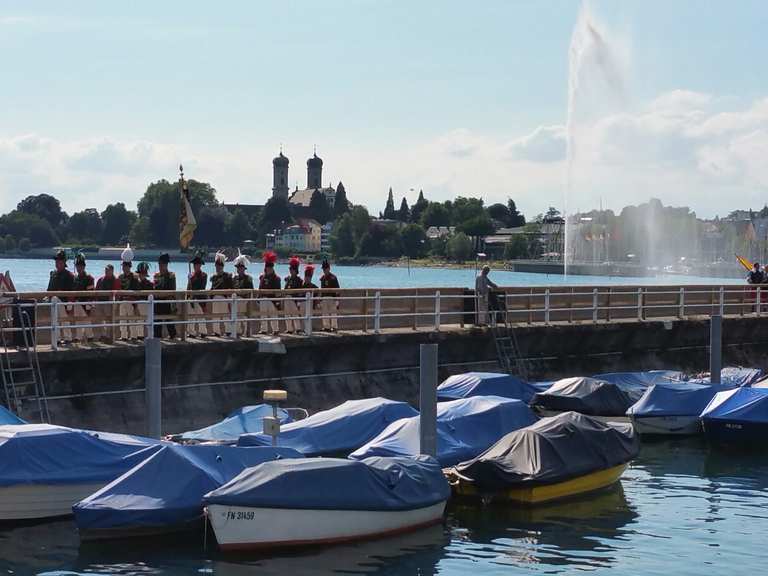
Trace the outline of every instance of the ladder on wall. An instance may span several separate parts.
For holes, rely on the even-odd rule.
[[[46,393],[40,368],[36,343],[35,333],[28,310],[17,301],[7,305],[5,310],[10,310],[17,329],[13,331],[8,329],[15,324],[10,318],[0,319],[0,346],[2,350],[0,357],[0,369],[6,407],[27,420],[32,412],[36,412],[40,423],[48,423],[50,418]]]
[[[516,333],[514,327],[510,324],[505,305],[501,305],[501,309],[493,310],[489,310],[490,327],[495,343],[498,362],[503,372],[517,376],[523,380],[527,380],[528,372],[525,360],[521,353]],[[503,293],[500,298],[504,298]]]

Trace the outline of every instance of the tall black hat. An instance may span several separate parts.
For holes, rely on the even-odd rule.
[[[170,257],[168,253],[163,253],[159,255],[158,260],[159,263],[170,263]]]
[[[67,260],[67,256],[65,251],[63,250],[59,250],[55,253],[54,258],[54,260],[62,260],[66,262]]]

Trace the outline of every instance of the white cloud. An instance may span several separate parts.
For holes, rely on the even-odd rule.
[[[530,134],[512,141],[507,145],[507,154],[510,159],[537,162],[555,162],[564,160],[566,156],[566,136],[565,127],[560,125],[542,126],[537,128]]]

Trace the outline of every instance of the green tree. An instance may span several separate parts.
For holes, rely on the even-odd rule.
[[[500,203],[496,203],[491,205],[487,208],[487,212],[489,217],[505,226],[509,226],[510,215],[509,208],[505,205]]]
[[[15,250],[17,245],[15,238],[12,235],[8,234],[5,237],[5,246],[6,250],[10,252]]]
[[[159,246],[177,246],[179,241],[179,226],[180,192],[178,182],[169,182],[164,179],[149,185],[145,193],[138,203],[138,216],[149,220],[149,242]],[[199,224],[199,215],[203,208],[217,206],[216,191],[210,184],[189,179],[187,182],[192,210]]]
[[[421,224],[425,229],[431,226],[449,226],[451,222],[451,215],[445,205],[431,201],[421,215]]]
[[[523,235],[513,235],[504,247],[504,258],[509,260],[514,259],[523,259],[528,257],[528,243],[526,237]]]
[[[231,216],[228,210],[222,206],[210,206],[202,208],[197,218],[198,227],[195,234],[195,244],[212,247],[220,247],[228,243],[227,233]]]
[[[127,210],[124,203],[120,202],[108,205],[101,214],[101,218],[103,223],[103,232],[101,242],[107,245],[123,245],[127,239],[131,229],[136,220],[137,216],[135,212]]]
[[[49,194],[30,195],[17,204],[17,210],[22,213],[38,216],[49,223],[52,229],[55,229],[66,222],[67,215],[62,210],[59,200]]]
[[[128,238],[131,244],[136,247],[142,247],[147,246],[151,243],[150,222],[149,217],[139,217],[134,223],[131,228]]]
[[[519,212],[514,201],[510,198],[507,202],[507,207],[509,214],[509,218],[507,224],[511,227],[520,227],[525,225],[526,223],[525,217]]]
[[[6,242],[4,237],[0,236],[0,253],[4,253],[7,251],[7,247]]]
[[[438,258],[443,258],[447,257],[447,237],[443,236],[441,237],[437,237],[432,239],[428,239],[427,243],[430,256]]]
[[[19,250],[22,252],[28,252],[31,248],[31,243],[29,239],[27,238],[22,238],[19,242]]]
[[[242,209],[237,208],[228,220],[226,230],[226,236],[230,244],[240,246],[246,240],[252,239],[253,231],[249,219]]]
[[[279,197],[272,197],[266,203],[261,213],[258,227],[261,234],[270,232],[275,229],[281,228],[286,225],[292,223],[292,218],[289,204],[287,200]]]
[[[410,210],[407,201],[406,197],[403,197],[401,203],[400,207],[396,214],[396,219],[402,222],[407,223],[409,220],[410,214]]]
[[[17,242],[24,238],[28,238],[33,247],[49,247],[58,244],[59,240],[50,223],[39,215],[18,210],[14,210],[0,218],[0,234],[5,235],[11,235]]]
[[[424,197],[423,190],[420,190],[419,195],[417,201],[411,208],[410,220],[415,223],[420,222],[422,214],[429,204]]]
[[[68,241],[76,241],[95,244],[99,243],[103,234],[103,224],[100,213],[95,208],[90,208],[82,211],[73,213],[66,224],[67,234]]]
[[[416,258],[422,255],[426,248],[426,236],[423,226],[416,224],[409,224],[401,229],[401,234],[403,250],[406,255],[412,258]]]
[[[333,219],[337,220],[345,214],[347,214],[350,210],[350,205],[346,195],[345,187],[342,182],[339,182],[336,191],[333,212]]]
[[[469,236],[485,236],[494,232],[494,227],[492,221],[484,212],[483,214],[476,216],[464,221],[457,226],[457,230]]]
[[[330,220],[332,213],[324,194],[319,189],[315,189],[311,197],[309,208],[310,217],[316,220],[321,224],[325,224]]]
[[[338,220],[333,229],[330,240],[332,253],[337,257],[353,257],[356,251],[356,245],[353,231],[352,218],[350,214],[345,214]]]
[[[362,238],[368,230],[371,220],[371,218],[367,210],[364,206],[354,206],[350,212],[350,221],[355,245],[358,246]]]
[[[455,199],[452,204],[452,223],[457,226],[466,221],[483,216],[485,212],[483,205],[483,200],[479,198],[469,198],[460,196]]]
[[[448,257],[457,262],[462,262],[470,259],[473,254],[473,245],[470,239],[466,234],[459,232],[451,237],[447,242],[446,249]]]
[[[387,202],[383,214],[383,218],[388,219],[396,219],[396,212],[394,204],[393,193],[391,186],[389,190]]]
[[[361,240],[356,256],[392,257],[396,258],[401,256],[403,252],[402,242],[398,227],[394,225],[382,225],[372,224]]]

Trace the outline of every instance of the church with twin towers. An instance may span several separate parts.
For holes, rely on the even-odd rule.
[[[313,193],[317,190],[323,194],[330,208],[334,208],[337,191],[345,189],[340,181],[335,189],[330,183],[324,187],[322,181],[323,161],[315,152],[307,161],[307,172],[306,187],[300,190],[297,184],[292,192],[288,186],[289,179],[289,159],[283,153],[282,148],[279,155],[273,159],[273,183],[272,194],[273,198],[279,198],[287,200],[291,205],[309,207]]]

